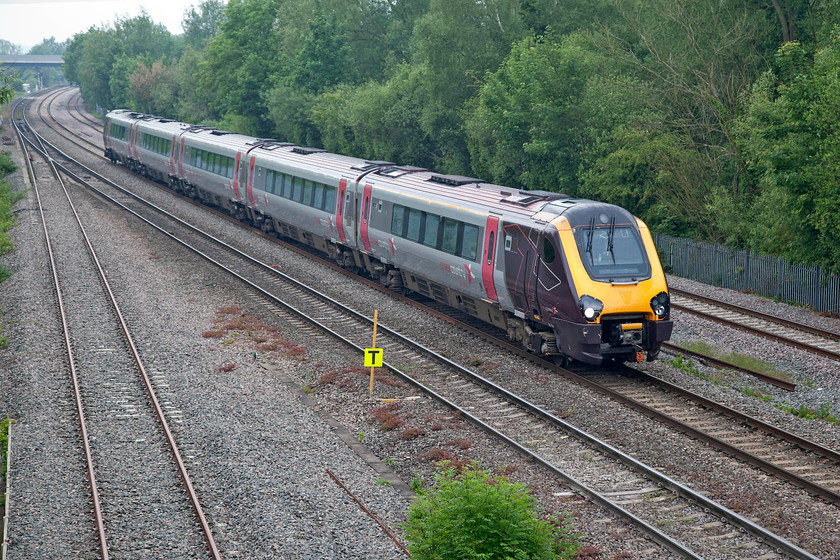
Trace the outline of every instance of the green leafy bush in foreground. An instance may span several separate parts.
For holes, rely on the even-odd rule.
[[[571,533],[571,521],[554,522],[540,520],[535,513],[535,499],[525,485],[509,482],[505,477],[493,477],[489,472],[473,467],[459,473],[450,467],[437,474],[434,488],[427,493],[419,496],[411,506],[405,528],[409,550],[414,560],[535,560],[563,558],[573,558],[577,551],[577,536]]]

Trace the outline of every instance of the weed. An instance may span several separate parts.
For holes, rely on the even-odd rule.
[[[425,430],[422,428],[416,427],[412,427],[406,429],[402,431],[400,435],[400,439],[406,441],[414,439],[425,434]]]
[[[358,437],[359,441],[362,442],[364,441],[365,437],[365,436],[364,432],[359,432]]]
[[[773,396],[763,390],[750,387],[746,387],[737,390],[747,396],[755,398],[764,402],[770,402],[773,400]]]
[[[386,479],[385,478],[379,477],[376,481],[376,485],[381,486],[392,486],[392,483]]]
[[[394,459],[387,457],[382,459],[383,463],[392,467],[396,467],[396,463]]]
[[[470,365],[474,367],[477,367],[483,364],[483,360],[479,358],[475,358],[471,360],[470,361]]]
[[[538,519],[535,498],[527,487],[518,483],[511,483],[503,477],[495,477],[473,464],[459,471],[448,466],[435,476],[435,487],[420,495],[412,504],[404,528],[410,554],[416,560],[428,560],[434,558],[526,558],[537,560],[574,558],[578,548],[578,536],[572,533],[572,519],[568,516],[548,521]]]
[[[384,430],[390,430],[394,429],[399,428],[405,425],[405,420],[395,415],[394,415],[383,423],[380,427]]]
[[[692,375],[698,377],[700,377],[699,369],[695,365],[693,361],[689,359],[688,360],[684,359],[683,354],[679,354],[668,362],[674,367]]]
[[[421,495],[425,494],[424,482],[422,477],[418,474],[415,474],[412,479],[410,483],[410,487],[412,491],[416,494]]]
[[[431,462],[438,462],[446,460],[450,460],[453,456],[451,453],[443,449],[438,448],[434,448],[426,452],[421,455],[420,458]]]
[[[473,442],[470,440],[463,438],[456,438],[446,443],[449,445],[456,446],[463,450],[465,450],[471,447]]]
[[[788,405],[776,404],[777,407],[800,418],[808,420],[823,420],[835,424],[840,424],[840,419],[835,415],[830,412],[830,403],[823,403],[816,409],[810,408],[803,404],[798,407]]]
[[[338,371],[331,371],[321,375],[318,380],[318,384],[325,385],[330,384],[336,381],[338,377]]]

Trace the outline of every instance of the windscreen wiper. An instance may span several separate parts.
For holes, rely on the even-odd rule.
[[[615,215],[611,218],[608,239],[608,251],[611,255],[613,260],[613,264],[617,263],[616,262],[615,256],[613,252],[613,241],[615,229],[616,221]]]
[[[589,234],[586,248],[586,252],[591,254],[593,238],[594,236],[595,219],[594,215],[591,219],[589,229]]]

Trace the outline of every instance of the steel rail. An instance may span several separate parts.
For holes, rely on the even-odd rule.
[[[675,303],[672,301],[671,308],[695,315],[702,318],[716,322],[720,324],[769,339],[777,342],[781,342],[798,349],[803,350],[828,358],[835,360],[840,361],[840,353],[813,345],[787,336],[774,333],[733,320],[728,319],[720,316]],[[772,322],[778,322],[778,318],[770,316],[772,318],[762,320]],[[747,315],[759,318],[751,313]],[[804,330],[798,327],[791,327],[800,330]],[[717,301],[713,305],[719,306]],[[742,309],[737,310],[744,314]]]
[[[804,324],[774,315],[758,311],[698,294],[669,287],[669,292],[674,295],[682,296],[688,299],[694,299],[712,305],[768,321],[776,323],[798,330],[833,340],[840,341],[840,334],[834,332]]]
[[[16,121],[15,128],[18,135],[33,185],[43,228],[53,282],[56,294],[64,344],[67,353],[74,399],[80,430],[86,464],[87,475],[91,492],[91,498],[94,511],[94,521],[99,543],[101,560],[109,560],[109,553],[100,496],[95,474],[90,441],[82,399],[78,373],[70,335],[68,322],[55,257],[39,190],[32,165],[26,145],[30,140],[25,138]],[[20,108],[26,122],[25,105]],[[20,102],[15,108],[20,107]]]
[[[221,555],[211,529],[201,506],[177,444],[146,369],[129,329],[126,321],[91,242],[66,188],[62,182],[62,188],[78,224],[90,255],[94,263],[107,294],[125,339],[140,374],[144,386],[162,430],[164,434],[191,504],[197,517],[202,531],[213,558],[221,560]],[[49,158],[52,164],[71,176],[75,181],[84,182],[81,178],[70,172],[62,165]],[[33,130],[33,134],[38,137],[37,133]]]

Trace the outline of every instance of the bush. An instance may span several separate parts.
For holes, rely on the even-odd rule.
[[[573,558],[577,551],[577,538],[570,533],[570,520],[559,523],[540,520],[535,513],[535,500],[527,487],[518,483],[511,483],[504,477],[492,477],[489,472],[472,465],[458,474],[455,469],[447,468],[435,476],[435,487],[426,494],[419,496],[412,504],[404,527],[410,553],[414,560],[536,560],[562,558]]]

